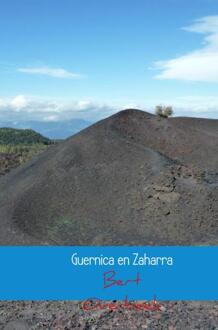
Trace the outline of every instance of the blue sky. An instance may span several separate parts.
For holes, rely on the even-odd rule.
[[[126,107],[139,107],[152,112],[156,104],[170,104],[174,107],[176,115],[186,115],[218,118],[218,0],[64,0],[0,0],[0,121],[12,120],[21,121],[25,119],[43,121],[55,121],[81,118],[94,121]]]

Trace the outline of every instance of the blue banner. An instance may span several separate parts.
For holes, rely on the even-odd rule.
[[[218,294],[218,247],[0,247],[0,261],[1,265],[0,280],[0,300],[85,300],[91,298],[110,300],[122,300],[126,297],[131,300],[150,300],[155,297],[159,300],[218,300]]]

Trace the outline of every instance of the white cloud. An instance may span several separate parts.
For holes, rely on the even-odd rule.
[[[191,116],[195,117],[214,118],[218,118],[218,97],[216,96],[198,96],[189,95],[181,97],[176,97],[173,101],[173,103],[172,102],[168,102],[168,104],[173,104],[174,110],[175,108],[175,115],[180,116]]]
[[[76,100],[48,99],[37,97],[22,95],[18,95],[11,98],[0,98],[0,126],[4,125],[4,123],[16,123],[21,124],[29,121],[46,122],[56,122],[63,121],[67,122],[73,119],[81,119],[93,122],[109,116],[118,111],[127,108],[137,108],[152,112],[156,104],[168,104],[172,105],[175,111],[175,115],[198,116],[203,117],[218,118],[218,96],[188,96],[166,99],[154,99],[147,100],[146,104],[136,105],[138,104],[128,104],[125,102],[111,105],[110,103],[106,104],[87,99],[81,100]]]
[[[65,121],[78,118],[93,121],[98,120],[105,117],[110,115],[115,112],[116,112],[117,108],[89,100],[72,100],[68,101],[60,100],[53,100],[34,97],[22,95],[19,95],[12,98],[0,98],[0,126],[2,122],[9,122],[36,121],[43,121],[50,122],[59,121]]]
[[[20,72],[29,74],[40,75],[44,75],[56,78],[71,78],[76,79],[85,77],[81,74],[73,73],[64,69],[60,68],[52,68],[45,66],[43,67],[36,67],[18,68],[17,71]]]
[[[204,34],[204,40],[203,45],[201,48],[179,57],[175,58],[165,61],[160,61],[155,63],[155,67],[162,71],[154,78],[161,79],[173,79],[189,81],[214,82],[218,82],[218,16],[207,16],[195,21],[191,26],[183,28],[187,31],[195,33]]]
[[[58,116],[56,115],[48,115],[50,116],[45,116],[43,119],[43,121],[48,122],[54,122],[58,121]]]
[[[15,97],[10,101],[10,103],[11,107],[18,111],[22,109],[23,108],[24,108],[28,105],[28,101],[26,97],[23,95],[19,95]]]

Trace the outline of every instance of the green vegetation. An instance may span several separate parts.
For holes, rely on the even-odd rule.
[[[34,144],[36,145],[31,145],[27,146],[23,145],[0,145],[0,176],[1,176],[9,172],[14,168],[15,168],[29,160],[33,158],[33,156],[42,152],[48,148],[50,146],[46,145],[40,144]]]
[[[25,130],[8,128],[0,128],[0,176],[6,174],[12,169],[33,158],[33,156],[45,150],[51,145],[55,143],[49,139],[34,131],[29,129]]]
[[[34,131],[35,130],[27,129],[22,129],[4,128],[0,128],[0,145],[25,145],[40,144],[49,145],[53,143],[51,140]]]
[[[155,114],[160,117],[167,118],[173,115],[173,110],[172,106],[167,106],[157,105],[155,109]]]
[[[45,150],[48,148],[48,145],[41,144],[27,145],[10,145],[0,144],[0,153],[5,154],[12,154],[17,155],[20,159],[20,163],[22,163],[30,159],[36,154]]]

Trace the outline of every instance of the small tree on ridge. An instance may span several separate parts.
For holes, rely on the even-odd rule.
[[[169,106],[157,105],[155,109],[155,113],[157,116],[167,118],[173,115],[173,110],[172,106]]]

